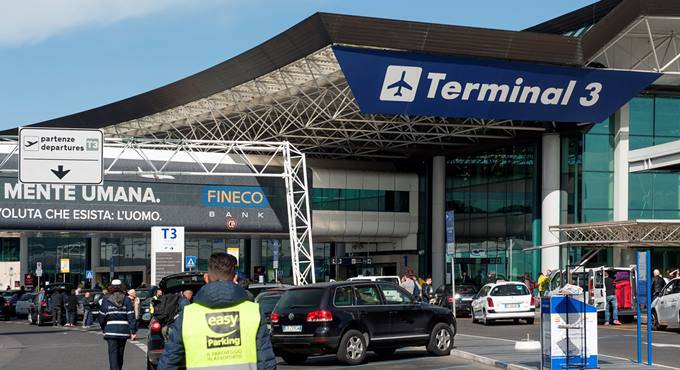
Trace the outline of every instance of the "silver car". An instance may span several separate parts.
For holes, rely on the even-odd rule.
[[[35,295],[35,293],[24,293],[19,299],[16,304],[16,313],[17,317],[26,318],[24,317],[29,317],[30,311],[33,304],[33,298]]]
[[[652,302],[652,326],[654,330],[667,329],[676,329],[680,328],[680,278],[676,278],[667,283],[660,296]]]

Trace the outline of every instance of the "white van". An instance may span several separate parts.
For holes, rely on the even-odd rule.
[[[609,271],[613,271],[615,275],[615,282],[618,290],[613,294],[617,296],[619,319],[623,321],[632,321],[636,313],[637,294],[636,289],[636,273],[635,266],[625,267],[614,267],[600,266],[602,267],[590,268],[577,267],[571,270],[571,281],[568,283],[582,287],[586,292],[586,303],[597,307],[598,312],[604,313],[606,305],[606,296],[610,294],[606,290],[604,282],[606,275]],[[566,281],[565,270],[553,272],[550,277],[549,291],[551,295],[565,285]]]

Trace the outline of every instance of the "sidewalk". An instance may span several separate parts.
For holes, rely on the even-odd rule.
[[[519,351],[515,350],[515,341],[509,340],[461,334],[456,334],[455,348],[452,352],[453,356],[478,362],[482,364],[493,366],[503,369],[515,370],[540,369],[540,351],[536,350],[532,351]],[[599,362],[600,369],[609,369],[613,370],[626,369],[671,369],[670,367],[664,366],[656,366],[648,367],[645,365],[639,365],[626,359],[603,355],[599,355]]]

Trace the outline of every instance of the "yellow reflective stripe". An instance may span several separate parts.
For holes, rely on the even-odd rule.
[[[231,365],[241,367],[257,363],[257,352],[256,339],[260,324],[260,317],[259,306],[252,302],[246,301],[232,307],[213,309],[194,303],[184,307],[183,316],[182,334],[186,355],[186,368],[210,368]]]

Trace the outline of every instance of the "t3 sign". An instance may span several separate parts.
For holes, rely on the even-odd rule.
[[[360,108],[363,113],[420,115],[446,117],[571,122],[600,122],[607,118],[639,92],[654,82],[661,74],[652,73],[564,67],[494,60],[483,60],[402,52],[341,47],[334,47],[333,50]]]

